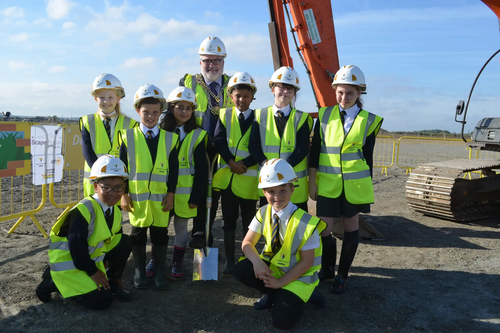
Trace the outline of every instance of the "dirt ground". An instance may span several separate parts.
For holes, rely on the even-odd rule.
[[[424,216],[410,210],[405,201],[404,187],[407,177],[402,169],[391,168],[388,176],[375,175],[376,202],[365,219],[386,237],[385,241],[362,240],[351,271],[347,292],[341,296],[329,293],[330,282],[321,282],[320,289],[327,298],[327,308],[316,311],[308,304],[302,319],[292,331],[299,332],[463,332],[500,332],[500,218],[468,224],[454,223]],[[0,332],[95,332],[100,331],[125,332],[272,332],[270,311],[254,311],[253,304],[261,295],[256,291],[244,287],[232,277],[226,278],[220,276],[218,281],[191,281],[193,249],[187,251],[185,268],[186,276],[183,280],[170,282],[168,291],[155,291],[152,280],[148,289],[144,291],[132,290],[133,261],[130,257],[124,276],[125,286],[134,292],[135,301],[128,303],[115,302],[108,310],[100,312],[87,310],[75,303],[54,294],[50,303],[42,304],[35,295],[35,289],[40,281],[43,268],[48,262],[48,239],[44,238],[28,218],[12,235],[6,232],[15,221],[1,222],[0,230]],[[47,231],[61,211],[48,205],[37,217]],[[220,253],[220,268],[224,262],[220,213],[214,227],[215,243]],[[170,238],[168,263],[170,262],[173,238]],[[127,223],[124,230],[131,230]]]

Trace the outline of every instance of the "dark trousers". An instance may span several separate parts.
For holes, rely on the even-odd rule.
[[[256,200],[245,199],[235,195],[231,189],[231,183],[227,189],[221,192],[222,215],[223,215],[224,224],[222,229],[225,231],[235,231],[237,221],[241,208],[241,212],[243,231],[244,236],[248,230],[249,225],[256,213]]]
[[[132,239],[127,235],[122,235],[119,243],[109,252],[104,256],[104,262],[107,262],[108,269],[107,274],[111,286],[117,285],[117,280],[121,278],[129,256],[132,250]],[[90,309],[99,310],[105,309],[111,305],[113,301],[113,295],[111,289],[105,290],[102,287],[101,290],[95,290],[85,294],[71,297],[71,299],[84,306]]]
[[[304,303],[300,297],[293,293],[284,289],[272,289],[265,287],[263,281],[255,277],[253,265],[249,259],[243,259],[235,267],[234,272],[235,278],[246,286],[257,289],[260,292],[264,294],[269,294],[273,301],[272,314],[273,326],[280,329],[289,329],[297,323],[301,317],[304,311]]]
[[[307,201],[306,202],[300,203],[294,203],[297,207],[305,211],[306,212],[308,212],[308,208]],[[259,204],[260,208],[261,207],[265,205],[268,204],[267,199],[264,197],[260,197]]]
[[[196,233],[200,232],[203,238],[205,234],[206,216],[207,212],[206,199],[204,198],[198,207],[197,216],[193,218],[193,226],[192,233],[193,237]],[[215,219],[218,208],[220,196],[220,192],[218,191],[212,190],[211,196],[212,200],[210,214],[210,233]],[[217,154],[211,143],[209,141],[207,148],[207,154],[209,158],[211,165]],[[212,178],[217,170],[217,165],[218,164],[214,163],[214,167],[212,171]],[[211,234],[210,234],[210,240],[214,239]],[[212,244],[212,241],[208,242]]]
[[[132,227],[131,237],[134,246],[145,246],[147,242],[147,230],[150,230],[151,243],[157,246],[168,246],[168,227],[161,227],[151,226],[149,227],[142,228],[140,227]]]

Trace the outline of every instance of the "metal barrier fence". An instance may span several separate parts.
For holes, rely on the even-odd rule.
[[[419,165],[429,162],[443,161],[460,158],[481,159],[485,158],[494,159],[500,159],[500,153],[495,152],[470,150],[461,139],[452,139],[403,136],[396,140],[393,136],[378,136],[374,152],[374,167],[382,169],[381,173],[388,176],[388,169],[393,167],[395,163],[400,168],[406,169],[407,173]],[[36,186],[32,185],[30,171],[31,157],[24,156],[23,162],[9,162],[9,167],[2,169],[0,159],[0,222],[17,219],[14,225],[9,229],[9,233],[13,232],[25,218],[29,217],[44,236],[49,237],[35,216],[43,209],[47,202],[47,185]],[[83,157],[81,153],[80,136],[78,125],[64,125],[62,153],[64,157],[64,168],[62,182],[48,185],[48,197],[50,202],[54,207],[64,209],[63,213],[78,203],[83,197],[83,169]],[[16,146],[29,156],[30,123],[10,123],[0,122],[0,149],[2,145],[2,138],[5,138],[5,133],[9,133],[8,140],[17,140]],[[13,132],[22,134],[14,137]],[[54,216],[54,221],[58,218]]]

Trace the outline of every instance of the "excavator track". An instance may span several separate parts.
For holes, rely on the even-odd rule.
[[[500,160],[493,160],[481,159],[477,160],[460,159],[454,160],[424,164],[413,170],[406,184],[406,198],[410,207],[419,212],[432,216],[455,221],[463,222],[495,217],[500,217],[500,174],[496,174],[493,170],[500,169]],[[487,176],[480,178],[467,179],[467,172],[480,171]]]

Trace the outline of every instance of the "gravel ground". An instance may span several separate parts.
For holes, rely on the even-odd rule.
[[[330,294],[328,282],[322,282],[319,289],[327,296],[327,308],[318,311],[307,305],[302,319],[292,331],[327,332],[500,332],[500,232],[500,218],[465,224],[439,220],[411,211],[405,202],[404,187],[407,177],[402,169],[390,168],[388,176],[374,175],[376,202],[372,207],[372,213],[364,216],[365,220],[380,231],[387,239],[383,241],[362,240],[352,268],[347,291],[342,295]],[[191,281],[193,251],[188,249],[185,264],[186,277],[179,281],[170,281],[168,291],[155,291],[152,280],[146,291],[133,291],[135,299],[130,303],[115,302],[109,309],[101,312],[87,310],[75,303],[53,294],[52,302],[42,305],[33,292],[40,281],[43,268],[48,262],[48,243],[28,217],[12,235],[7,233],[14,221],[0,222],[0,332],[94,332],[102,330],[128,332],[138,331],[159,332],[273,332],[269,311],[254,311],[253,304],[260,296],[256,291],[248,289],[232,278],[219,277],[218,281]],[[61,210],[48,205],[36,216],[47,232]],[[220,211],[214,227],[215,245],[220,248],[220,269],[224,263]],[[124,275],[125,286],[132,290],[133,263],[130,257]],[[169,251],[169,264],[173,245],[171,237]],[[125,224],[125,230],[130,231],[130,224]]]

